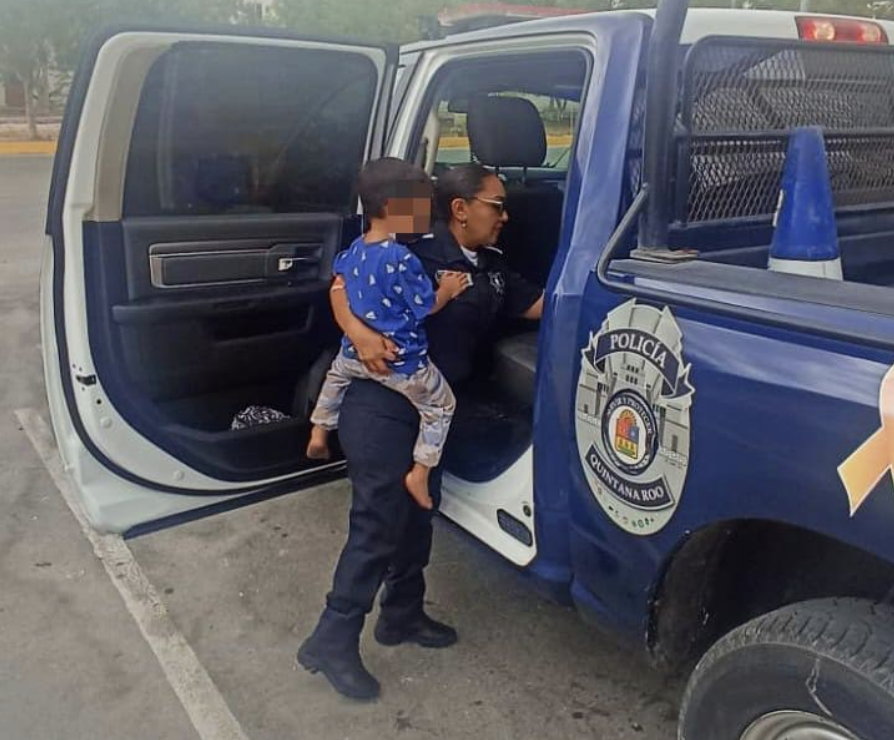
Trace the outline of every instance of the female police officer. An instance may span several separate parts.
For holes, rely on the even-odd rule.
[[[432,358],[453,386],[462,385],[473,377],[479,350],[484,346],[500,316],[541,319],[543,307],[543,290],[509,270],[502,252],[495,248],[501,230],[509,217],[505,206],[506,192],[501,179],[479,164],[467,164],[451,170],[440,179],[437,188],[437,207],[444,220],[436,225],[432,237],[420,240],[413,248],[432,277],[441,271],[466,271],[472,275],[472,287],[443,311],[425,322]]]
[[[315,629],[299,650],[299,661],[309,670],[322,672],[338,692],[356,699],[375,699],[380,685],[361,663],[358,638],[381,584],[385,586],[374,636],[379,643],[388,646],[409,642],[432,648],[447,648],[458,639],[455,630],[428,617],[423,610],[425,587],[423,572],[428,563],[432,544],[432,512],[419,508],[404,490],[404,476],[412,464],[412,452],[418,429],[418,414],[405,398],[373,381],[354,381],[346,394],[340,414],[339,435],[353,489],[348,538],[338,562],[325,609]],[[441,177],[437,189],[437,204],[444,221],[413,247],[433,281],[439,271],[464,271],[471,275],[472,287],[426,322],[430,355],[456,392],[473,377],[477,355],[501,315],[539,320],[543,309],[543,291],[510,271],[501,253],[492,247],[508,217],[505,206],[506,192],[500,179],[479,164],[458,166]],[[388,372],[384,361],[395,359],[393,345],[351,315],[343,290],[333,293],[333,307],[338,323],[356,347],[361,360],[373,371]],[[440,497],[440,469],[431,475],[430,488],[436,507]],[[460,393],[457,413],[463,412]]]

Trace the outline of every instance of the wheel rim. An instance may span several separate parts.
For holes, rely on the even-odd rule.
[[[758,719],[745,731],[739,740],[859,740],[861,739],[840,725],[818,715],[800,711],[781,711],[768,714]]]

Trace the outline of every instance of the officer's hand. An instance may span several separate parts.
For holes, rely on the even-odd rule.
[[[445,291],[449,299],[453,299],[457,297],[470,287],[471,283],[470,274],[466,272],[458,271],[446,271],[440,274],[439,285],[439,290]]]
[[[369,372],[379,375],[389,375],[392,371],[385,362],[397,360],[398,356],[398,347],[393,341],[366,327],[365,331],[357,332],[358,336],[350,338],[357,352],[359,360]]]

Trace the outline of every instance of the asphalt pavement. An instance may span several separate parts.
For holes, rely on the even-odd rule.
[[[350,489],[338,482],[134,539],[127,543],[141,572],[161,598],[168,618],[183,637],[249,740],[414,738],[537,740],[560,738],[596,740],[669,740],[674,737],[679,683],[652,671],[639,653],[626,650],[584,623],[575,612],[537,597],[520,574],[446,521],[438,521],[429,580],[429,611],[459,629],[461,642],[447,651],[380,647],[366,633],[361,646],[368,666],[383,683],[383,696],[377,704],[358,705],[336,696],[322,678],[305,673],[295,664],[294,653],[319,613],[345,532]],[[218,740],[213,731],[199,730],[122,597],[75,520],[14,412],[30,408],[49,419],[43,392],[38,321],[38,280],[45,204],[51,161],[44,157],[0,157],[0,506],[0,740]]]

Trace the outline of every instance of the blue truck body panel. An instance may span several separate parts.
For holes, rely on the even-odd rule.
[[[645,631],[651,597],[667,560],[687,536],[717,522],[741,520],[764,520],[786,523],[846,542],[890,561],[894,558],[889,526],[894,510],[890,477],[852,520],[837,468],[879,424],[878,388],[894,357],[890,352],[740,322],[690,310],[675,311],[683,334],[685,359],[692,364],[691,381],[696,390],[692,410],[692,456],[682,502],[670,524],[656,536],[635,537],[615,526],[597,505],[579,466],[572,466],[570,475],[576,495],[570,500],[570,539],[577,598],[610,615],[623,632]],[[600,287],[594,276],[585,295],[578,338],[581,347],[619,297]]]
[[[580,350],[576,335],[582,308],[583,297],[600,249],[614,230],[621,207],[626,147],[641,55],[649,26],[644,15],[627,18],[590,19],[586,27],[597,35],[597,48],[579,127],[578,142],[568,176],[561,242],[547,287],[548,298],[541,326],[537,373],[538,392],[535,407],[535,494],[539,553],[530,571],[551,584],[552,591],[566,590],[572,579],[570,544],[570,503],[575,499],[577,482],[570,473],[579,464],[574,450],[573,405],[571,390],[575,387]]]
[[[582,115],[575,158],[569,174],[562,241],[547,289],[548,299],[541,331],[535,413],[535,493],[539,554],[529,571],[555,593],[569,593],[578,606],[618,633],[640,640],[647,634],[654,594],[670,559],[690,535],[712,525],[732,521],[771,521],[822,534],[894,563],[894,544],[890,536],[894,499],[890,474],[853,517],[837,467],[879,427],[879,387],[894,360],[894,351],[862,337],[894,337],[894,318],[834,306],[718,288],[686,286],[645,277],[632,280],[666,288],[670,295],[697,294],[720,305],[748,307],[777,318],[782,326],[742,319],[728,314],[666,303],[682,334],[682,361],[691,367],[691,449],[685,481],[668,524],[655,533],[632,534],[616,524],[596,499],[578,448],[574,411],[583,352],[610,312],[631,298],[602,284],[593,270],[624,209],[625,158],[642,56],[650,29],[647,20],[630,16],[589,21],[586,28],[596,33],[598,51]],[[835,330],[828,335],[783,326],[812,320]]]

